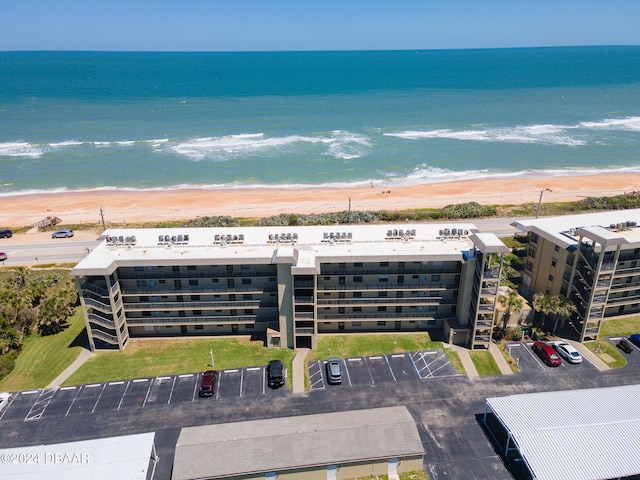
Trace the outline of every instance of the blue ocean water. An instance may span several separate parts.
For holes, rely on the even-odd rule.
[[[485,177],[521,177],[640,170],[640,47],[570,47],[548,48],[432,51],[195,53],[52,52],[0,52],[0,195],[39,191],[107,189],[165,189],[185,187],[253,186],[358,185],[362,184],[399,185]]]

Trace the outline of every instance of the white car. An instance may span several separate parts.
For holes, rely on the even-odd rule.
[[[559,341],[554,344],[554,346],[559,355],[564,358],[567,362],[576,364],[577,363],[581,363],[583,359],[582,355],[578,351],[577,349],[567,342]]]
[[[12,398],[11,394],[7,393],[0,393],[0,412],[2,412],[10,402],[11,398]]]

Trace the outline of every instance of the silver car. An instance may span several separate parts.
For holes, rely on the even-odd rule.
[[[575,347],[568,343],[563,341],[555,342],[554,346],[559,355],[564,358],[567,362],[576,364],[582,362],[583,358],[582,356]]]
[[[62,229],[64,230],[59,230],[52,233],[52,237],[53,239],[60,238],[68,238],[73,237],[74,233],[72,229]]]
[[[10,402],[10,401],[12,397],[10,393],[0,393],[0,413],[5,409]]]

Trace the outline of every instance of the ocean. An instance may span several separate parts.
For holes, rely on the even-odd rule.
[[[417,51],[191,53],[82,52],[0,52],[0,195],[55,191],[84,191],[98,189],[152,190],[177,188],[351,186],[374,184],[388,186],[493,177],[509,179],[605,172],[640,171],[640,47],[564,47],[548,48]]]

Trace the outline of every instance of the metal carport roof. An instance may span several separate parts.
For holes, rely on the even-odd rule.
[[[20,447],[0,450],[1,468],[0,478],[4,479],[37,480],[147,480],[151,456],[155,455],[154,438],[156,433],[149,433],[56,444]]]
[[[507,431],[510,443],[515,446],[535,479],[546,480],[591,480],[617,478],[640,474],[640,385],[625,386],[578,390],[533,393],[491,398],[486,399],[485,418],[490,409]]]

